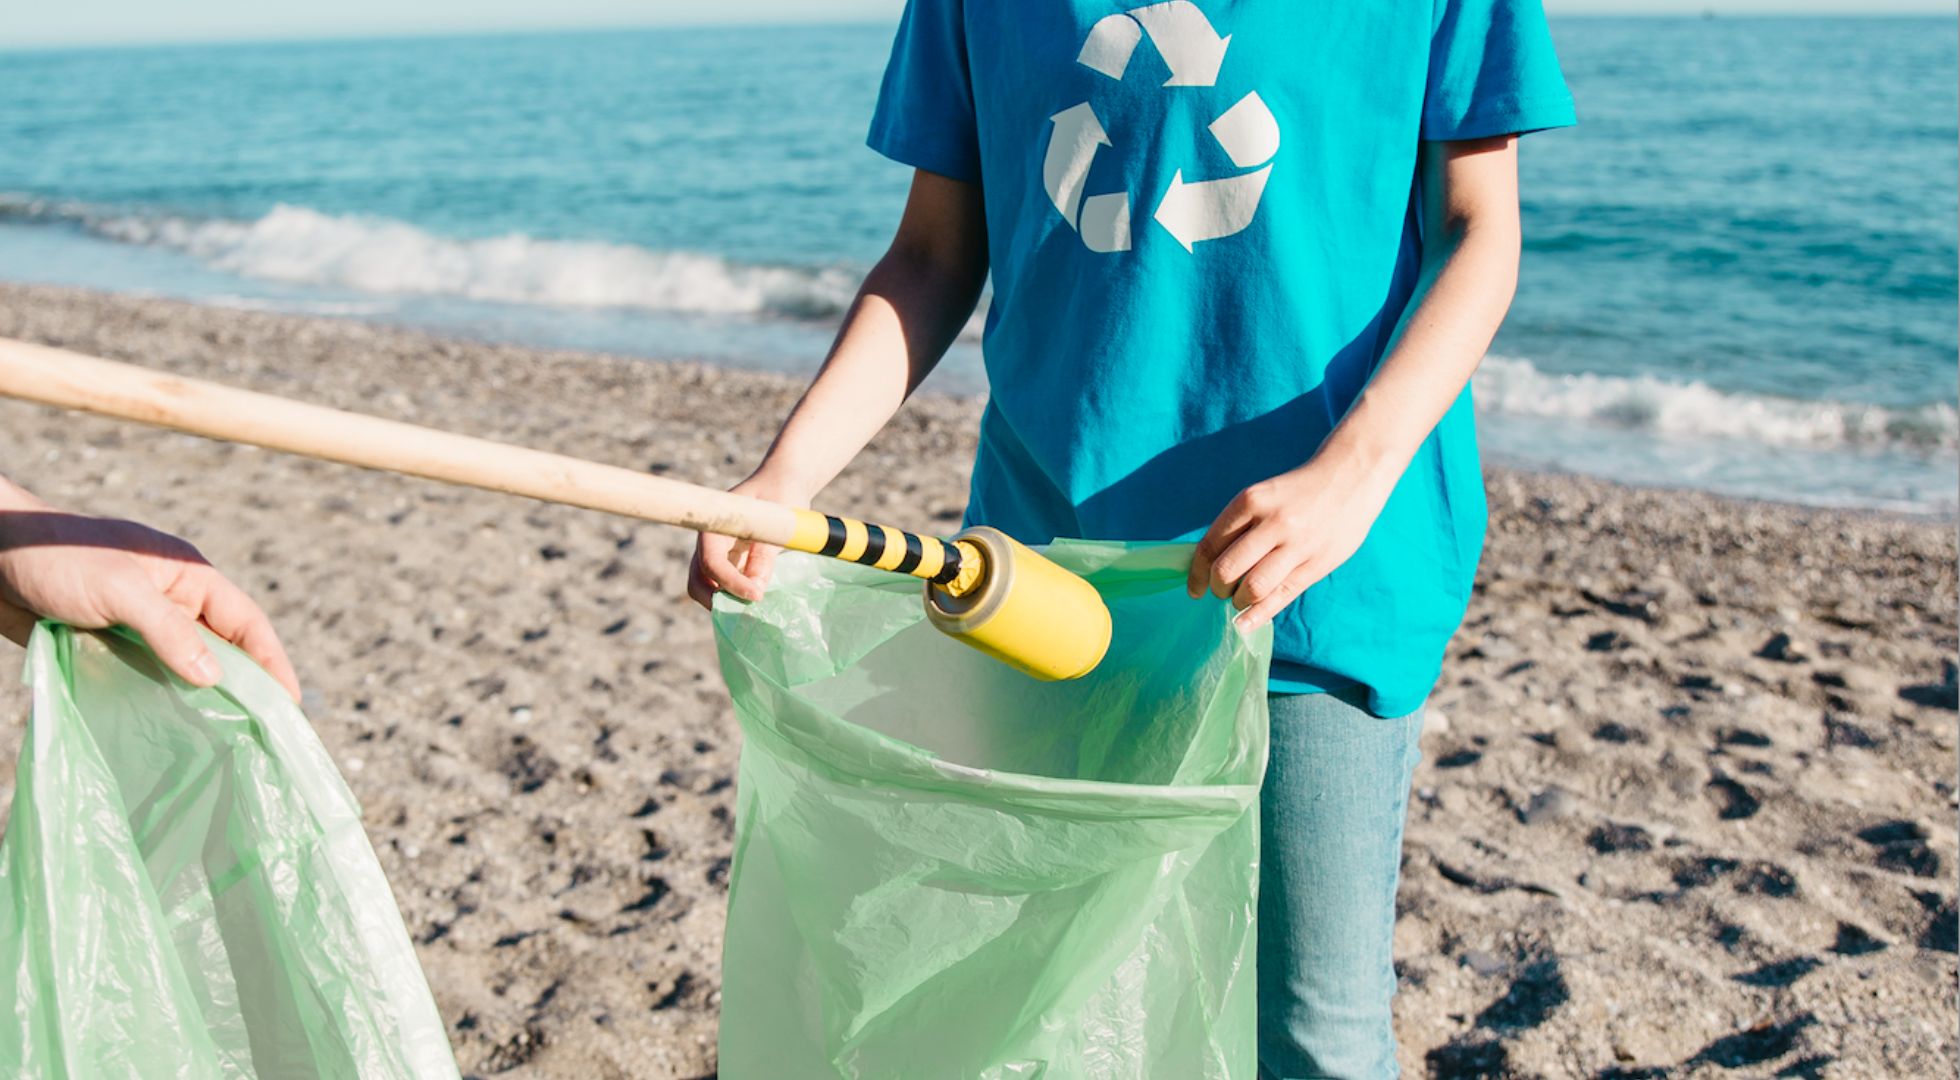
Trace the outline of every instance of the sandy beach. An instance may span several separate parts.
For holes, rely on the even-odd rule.
[[[1476,597],[1436,690],[1411,812],[1397,931],[1404,1075],[1453,1077],[1951,1076],[1960,1065],[1956,1029],[1956,545],[1954,524],[1783,507],[1491,469],[1491,533]],[[0,402],[6,472],[57,505],[140,520],[189,538],[269,609],[307,685],[306,711],[355,791],[467,1076],[710,1078],[739,734],[719,678],[706,617],[681,596],[691,536],[676,530]],[[765,374],[445,340],[373,326],[37,287],[0,286],[0,334],[712,484],[733,483],[758,458],[801,383]],[[924,529],[949,529],[960,516],[979,405],[966,399],[917,399],[824,499],[828,507]],[[0,692],[0,805],[8,801],[26,697],[11,680]]]

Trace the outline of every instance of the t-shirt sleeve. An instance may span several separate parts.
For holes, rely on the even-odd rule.
[[[963,0],[908,0],[895,37],[867,139],[869,147],[898,162],[960,180],[977,183],[980,178],[980,154],[964,27]]]
[[[1438,14],[1432,43],[1421,138],[1432,141],[1467,140],[1567,126],[1576,123],[1574,103],[1559,66],[1541,0],[1437,0]]]

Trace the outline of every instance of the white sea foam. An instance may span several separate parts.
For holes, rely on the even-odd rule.
[[[1887,446],[1923,450],[1952,450],[1960,445],[1960,416],[1952,404],[1943,402],[1907,410],[1824,400],[1801,400],[1719,390],[1699,381],[1675,381],[1651,375],[1556,374],[1543,371],[1527,360],[1494,355],[1486,358],[1474,382],[1478,408],[1488,413],[1575,420],[1668,436],[1736,439],[1777,446],[1823,448]]]
[[[855,292],[857,277],[845,269],[750,265],[691,251],[661,251],[614,243],[541,240],[518,233],[483,239],[450,239],[389,219],[332,215],[283,204],[253,221],[103,213],[81,207],[17,203],[0,209],[16,217],[71,220],[108,239],[181,251],[226,272],[259,279],[350,289],[377,294],[443,296],[512,303],[726,315],[761,314],[817,319],[842,312]]]

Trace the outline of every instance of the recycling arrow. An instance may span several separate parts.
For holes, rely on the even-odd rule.
[[[1119,13],[1106,16],[1093,25],[1077,58],[1079,63],[1115,80],[1121,80],[1130,58],[1143,33],[1141,25],[1128,15]]]
[[[1188,252],[1198,242],[1227,236],[1241,231],[1249,225],[1257,209],[1271,169],[1269,165],[1254,172],[1223,178],[1188,183],[1183,180],[1181,170],[1176,172],[1153,216]]]
[[[1220,37],[1200,9],[1189,0],[1171,0],[1134,9],[1127,13],[1139,22],[1170,68],[1171,76],[1163,86],[1214,86],[1230,40],[1230,36]]]
[[[1105,17],[1094,24],[1077,58],[1079,63],[1120,82],[1137,43],[1146,32],[1172,72],[1164,86],[1214,86],[1231,37],[1220,37],[1200,9],[1190,0],[1170,0]]]
[[[1129,250],[1131,245],[1130,232],[1130,207],[1128,194],[1119,192],[1092,196],[1083,205],[1078,229],[1086,245],[1092,250],[1103,253]]]
[[[1051,117],[1054,126],[1046,152],[1043,171],[1044,185],[1053,204],[1073,226],[1076,222],[1078,209],[1089,170],[1099,147],[1111,145],[1109,137],[1088,102],[1084,102],[1057,113]]]
[[[1248,168],[1271,160],[1279,148],[1280,132],[1276,119],[1256,92],[1250,92],[1208,126],[1210,132],[1236,165]]]

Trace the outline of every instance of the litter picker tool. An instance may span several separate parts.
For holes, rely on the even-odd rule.
[[[1107,649],[1112,631],[1108,610],[1092,586],[995,529],[973,528],[947,540],[779,504],[613,466],[262,394],[43,346],[0,338],[0,395],[333,462],[524,496],[812,553],[921,578],[929,621],[949,635],[1041,680],[1075,679],[1093,670]]]

